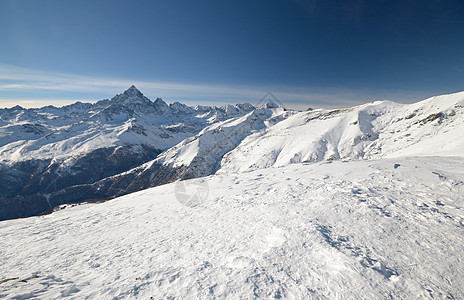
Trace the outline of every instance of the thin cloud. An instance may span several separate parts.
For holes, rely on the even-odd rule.
[[[93,101],[112,96],[123,91],[133,84],[137,86],[146,96],[152,99],[160,97],[168,101],[179,101],[189,104],[209,104],[220,105],[225,103],[249,102],[253,104],[269,91],[273,92],[279,99],[289,107],[297,107],[301,109],[305,107],[333,107],[350,106],[376,100],[389,99],[404,102],[421,99],[422,95],[406,91],[390,91],[352,90],[340,87],[328,87],[316,89],[273,85],[273,86],[216,85],[155,81],[136,81],[125,79],[86,76],[53,72],[46,72],[28,69],[10,65],[0,65],[0,93],[1,91],[0,107],[19,105],[27,107],[38,107],[51,104],[59,106],[69,104],[79,99],[83,101]],[[60,96],[52,95],[59,92]],[[25,94],[30,96],[23,98]]]
[[[18,105],[24,108],[34,108],[46,106],[50,105],[57,106],[57,107],[67,105],[76,102],[76,100],[68,99],[51,99],[53,100],[48,99],[44,100],[45,99],[19,99],[15,100],[7,99],[0,99],[0,108],[7,107],[13,107]]]

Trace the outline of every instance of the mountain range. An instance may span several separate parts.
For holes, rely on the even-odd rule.
[[[135,87],[131,86],[127,91],[112,98],[99,101],[93,104],[77,102],[61,108],[50,106],[37,109],[25,109],[18,106],[0,111],[0,220],[39,215],[63,204],[87,201],[100,201],[166,183],[216,174],[236,173],[297,163],[343,160],[361,160],[388,157],[417,156],[464,156],[464,92],[434,97],[412,104],[401,104],[388,101],[378,101],[345,109],[317,109],[305,111],[288,110],[272,102],[261,105],[241,104],[220,106],[189,106],[176,102],[168,104],[159,98],[152,102]]]
[[[254,109],[250,104],[228,105],[220,107],[197,106],[192,107],[176,102],[167,105],[160,97],[154,101],[147,99],[136,87],[132,86],[127,90],[109,100],[102,100],[93,104],[77,102],[71,105],[60,107],[49,106],[37,109],[25,109],[18,106],[7,109],[0,109],[0,208],[0,220],[34,215],[42,213],[60,204],[97,198],[107,198],[116,195],[109,193],[99,193],[95,195],[81,191],[81,187],[129,170],[155,158],[162,152],[170,148],[187,138],[194,136],[206,127],[217,122],[246,114]],[[76,188],[82,194],[76,195]]]

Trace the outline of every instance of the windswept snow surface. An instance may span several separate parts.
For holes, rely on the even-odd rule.
[[[363,161],[343,161],[294,164],[283,167],[274,167],[241,174],[216,175],[164,185],[127,195],[102,204],[87,204],[64,209],[50,215],[0,222],[0,298],[23,299],[51,299],[65,297],[72,299],[207,299],[219,298],[238,299],[268,298],[303,299],[464,299],[464,163],[461,157],[410,157]]]

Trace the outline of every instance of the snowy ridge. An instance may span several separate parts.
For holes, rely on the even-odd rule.
[[[205,167],[205,164],[216,162],[225,154],[232,150],[247,136],[257,131],[259,131],[267,127],[265,121],[271,118],[281,115],[288,115],[288,113],[281,108],[270,109],[264,108],[258,108],[244,116],[216,123],[204,129],[194,137],[187,139],[163,153],[163,154],[153,162],[158,163],[168,164],[174,167],[189,165],[196,159],[200,159],[204,161],[197,167]],[[207,173],[203,172],[206,176],[212,173],[217,166],[211,165],[208,169]]]
[[[302,162],[315,162],[325,160],[352,159],[368,159],[384,157],[444,155],[457,156],[464,156],[464,92],[455,94],[435,97],[410,105],[399,104],[387,101],[379,101],[347,109],[326,110],[320,109],[296,114],[262,132],[250,135],[235,149],[226,155],[221,162],[221,172],[238,172]]]

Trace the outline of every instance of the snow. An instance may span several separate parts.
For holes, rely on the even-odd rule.
[[[464,299],[464,159],[464,92],[434,97],[409,105],[380,101],[344,109],[318,109],[304,112],[288,111],[270,104],[255,108],[246,104],[221,107],[189,107],[179,103],[166,104],[161,98],[152,102],[132,87],[121,95],[92,104],[77,103],[63,108],[48,107],[37,110],[9,109],[0,111],[0,154],[4,164],[32,158],[61,160],[64,167],[56,172],[70,172],[77,155],[100,147],[134,145],[156,145],[166,150],[154,160],[112,177],[156,176],[148,171],[155,163],[167,172],[178,172],[200,178],[176,182],[144,190],[101,203],[65,204],[49,215],[0,222],[0,298],[139,299],[283,298],[290,299]]]
[[[462,299],[464,282],[464,212],[464,162],[462,157],[435,157],[427,156],[293,164],[249,172],[216,175],[164,185],[134,193],[100,204],[87,204],[66,208],[49,215],[0,222],[0,297],[18,299],[36,298],[49,299],[64,297],[71,299],[160,299],[189,298],[201,299],[222,298],[245,299],[255,298],[318,299]]]
[[[220,173],[249,171],[274,166],[282,166],[293,163],[326,161],[342,159],[368,159],[385,157],[424,156],[464,156],[464,92],[455,94],[433,97],[417,103],[407,105],[386,101],[378,101],[350,108],[330,110],[321,109],[296,113],[276,124],[248,136],[232,151],[222,158]]]
[[[187,166],[191,169],[195,169],[196,175],[195,177],[209,175],[215,172],[222,157],[227,153],[232,150],[245,138],[252,133],[257,132],[267,127],[266,122],[268,119],[289,114],[281,108],[274,109],[260,108],[246,114],[246,115],[217,122],[204,128],[195,136],[184,140],[175,146],[165,151],[156,158],[153,162],[165,165],[163,166],[174,167]]]

